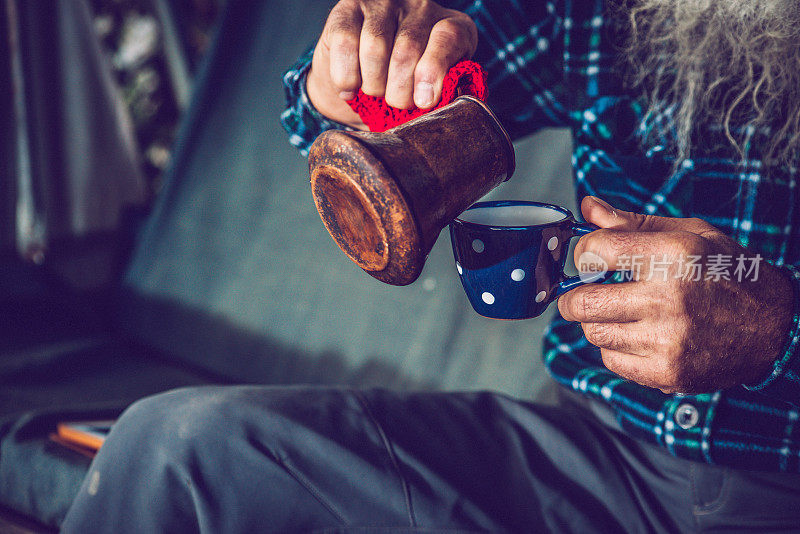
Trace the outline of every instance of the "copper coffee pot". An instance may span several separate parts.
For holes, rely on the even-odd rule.
[[[450,104],[382,133],[341,131],[328,131],[319,136],[310,148],[309,159],[312,193],[318,210],[327,229],[340,248],[360,267],[380,281],[396,285],[407,285],[417,279],[440,232],[450,221],[491,190],[511,176],[515,167],[514,150],[508,135],[496,117],[484,103],[472,97],[462,95]]]

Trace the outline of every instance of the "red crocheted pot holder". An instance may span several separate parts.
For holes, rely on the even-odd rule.
[[[454,65],[444,77],[442,97],[438,105],[430,109],[422,109],[415,107],[408,109],[399,109],[388,106],[383,97],[376,97],[367,95],[360,89],[355,97],[347,102],[372,132],[382,132],[433,110],[449,104],[460,95],[471,95],[482,101],[486,100],[486,71],[478,64],[469,60],[464,60]]]

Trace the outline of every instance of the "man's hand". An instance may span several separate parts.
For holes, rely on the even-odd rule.
[[[448,69],[462,59],[471,57],[477,47],[477,30],[472,20],[461,12],[444,8],[429,0],[341,0],[332,10],[316,47],[307,81],[308,94],[315,108],[329,118],[364,130],[364,124],[345,102],[354,97],[360,87],[367,95],[384,96],[388,105],[406,110],[414,105],[424,109],[434,107],[441,98],[443,80]]]
[[[600,347],[605,366],[621,376],[668,393],[693,393],[708,392],[758,380],[766,375],[788,336],[792,313],[792,289],[789,280],[776,268],[763,261],[701,219],[681,219],[641,215],[617,210],[593,197],[587,197],[581,205],[585,219],[603,228],[581,238],[576,246],[575,257],[591,252],[603,258],[611,270],[626,270],[633,275],[634,280],[615,284],[581,286],[559,298],[558,308],[565,320],[580,321],[588,342]],[[758,273],[735,272],[741,254],[748,269],[758,262]],[[728,281],[721,274],[720,262],[729,262]],[[689,268],[691,264],[703,266],[700,277]]]

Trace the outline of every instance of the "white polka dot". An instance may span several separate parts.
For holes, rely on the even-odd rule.
[[[670,445],[674,443],[674,436],[670,434],[669,434],[665,436],[665,440],[666,444]]]
[[[482,253],[484,251],[485,247],[484,243],[479,239],[475,239],[472,243],[472,247],[474,251],[478,253]]]
[[[547,295],[546,291],[542,291],[538,293],[535,299],[535,301],[536,303],[540,303],[545,300],[545,299]]]
[[[485,303],[490,305],[494,304],[495,300],[495,296],[488,292],[484,292],[482,295],[482,299]]]
[[[549,240],[547,244],[547,248],[551,251],[553,251],[558,247],[559,243],[558,237],[554,236],[549,239]]]
[[[514,269],[511,274],[512,281],[513,280],[518,282],[521,281],[525,278],[525,271],[522,269]]]
[[[457,262],[456,263],[456,267],[459,274],[460,275],[464,274],[463,273],[463,269],[461,265]]]
[[[549,47],[549,41],[545,38],[540,38],[537,43],[537,46],[539,50],[544,51]]]
[[[586,110],[583,115],[585,120],[589,122],[593,122],[597,120],[597,116],[594,112],[590,110]]]
[[[590,65],[586,70],[586,74],[591,76],[599,73],[599,69],[598,66],[594,65]]]

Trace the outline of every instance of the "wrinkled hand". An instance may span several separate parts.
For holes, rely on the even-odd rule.
[[[788,336],[792,312],[792,289],[789,280],[776,268],[765,262],[758,262],[758,275],[733,276],[740,254],[751,260],[756,256],[703,220],[658,217],[624,212],[588,196],[582,203],[582,212],[586,220],[602,228],[581,238],[576,246],[575,259],[586,253],[598,254],[608,265],[610,270],[626,270],[633,275],[633,280],[616,284],[590,284],[573,290],[560,297],[557,308],[565,319],[580,322],[587,340],[600,348],[603,361],[607,368],[623,377],[668,393],[695,393],[708,392],[758,380],[767,374]],[[733,259],[728,281],[707,268],[719,254]],[[702,277],[686,276],[687,258],[701,256]]]
[[[463,13],[442,7],[428,0],[341,0],[331,11],[316,47],[307,82],[309,98],[317,110],[332,119],[364,130],[364,124],[344,101],[353,98],[360,87],[367,95],[384,96],[388,105],[407,110],[413,105],[425,109],[434,107],[441,99],[443,80],[449,68],[462,59],[470,58],[477,46],[477,30],[472,20]]]

